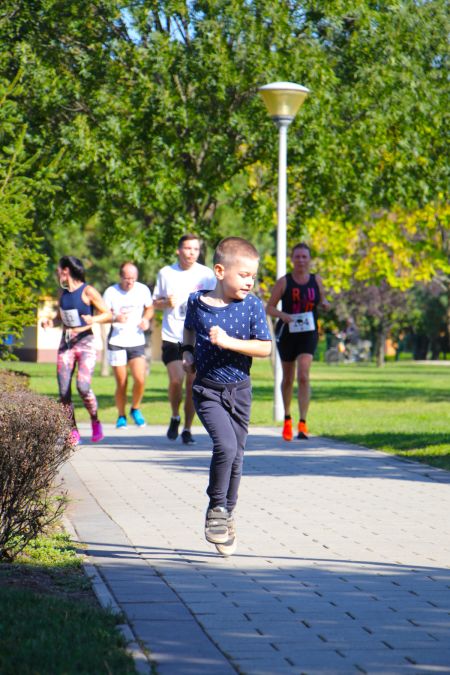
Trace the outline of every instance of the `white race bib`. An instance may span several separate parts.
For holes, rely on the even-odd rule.
[[[288,324],[290,333],[298,333],[307,332],[315,330],[315,324],[313,312],[309,312],[290,314],[293,320]]]
[[[174,309],[174,315],[177,320],[181,320],[184,321],[186,316],[187,308],[187,302],[188,301],[184,302]]]
[[[70,309],[68,310],[60,309],[61,316],[64,326],[71,327],[78,327],[82,325],[81,320],[79,313],[77,309]]]

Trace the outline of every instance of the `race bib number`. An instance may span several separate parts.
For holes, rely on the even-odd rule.
[[[314,316],[312,312],[306,312],[302,313],[292,314],[291,316],[293,320],[288,324],[290,333],[300,333],[307,332],[315,330],[315,325]]]
[[[118,350],[108,350],[108,361],[111,366],[122,366],[127,364],[127,353],[125,349]]]
[[[186,316],[187,308],[187,302],[185,302],[176,307],[175,310],[174,315],[177,320],[184,320]]]
[[[78,327],[82,325],[81,320],[79,313],[77,309],[71,309],[67,310],[61,309],[60,310],[61,317],[64,325],[71,328]]]

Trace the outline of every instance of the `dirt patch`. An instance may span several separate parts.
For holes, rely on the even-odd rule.
[[[100,606],[88,579],[82,569],[72,570],[68,573],[64,571],[54,570],[50,572],[45,568],[33,565],[23,565],[4,563],[0,565],[0,587],[6,587],[23,590],[28,590],[39,594],[59,597],[76,601],[83,601],[93,606]]]

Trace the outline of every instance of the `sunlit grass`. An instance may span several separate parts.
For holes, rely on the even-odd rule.
[[[312,398],[308,422],[311,433],[384,450],[450,469],[450,366],[419,365],[411,361],[389,362],[381,369],[372,364],[345,364],[331,366],[315,361],[312,368]],[[273,426],[273,379],[270,361],[255,359],[252,370],[253,392],[252,425]],[[167,424],[171,412],[167,400],[167,377],[164,365],[154,361],[147,382],[142,410],[148,424]],[[31,374],[31,387],[37,392],[57,397],[55,365],[22,363],[8,366]],[[97,371],[92,384],[99,402],[101,420],[105,422],[115,422],[117,414],[114,402],[114,380],[112,376],[100,377]],[[88,416],[75,392],[74,398],[79,421],[88,421]]]

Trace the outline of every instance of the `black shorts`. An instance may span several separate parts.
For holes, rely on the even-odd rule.
[[[162,360],[165,366],[174,361],[180,361],[182,360],[179,348],[179,344],[177,341],[176,343],[164,340],[162,342]]]
[[[289,333],[287,328],[282,331],[281,337],[277,341],[277,347],[281,361],[288,362],[294,362],[300,354],[309,354],[313,356],[317,347],[318,341],[318,330],[301,333]]]

